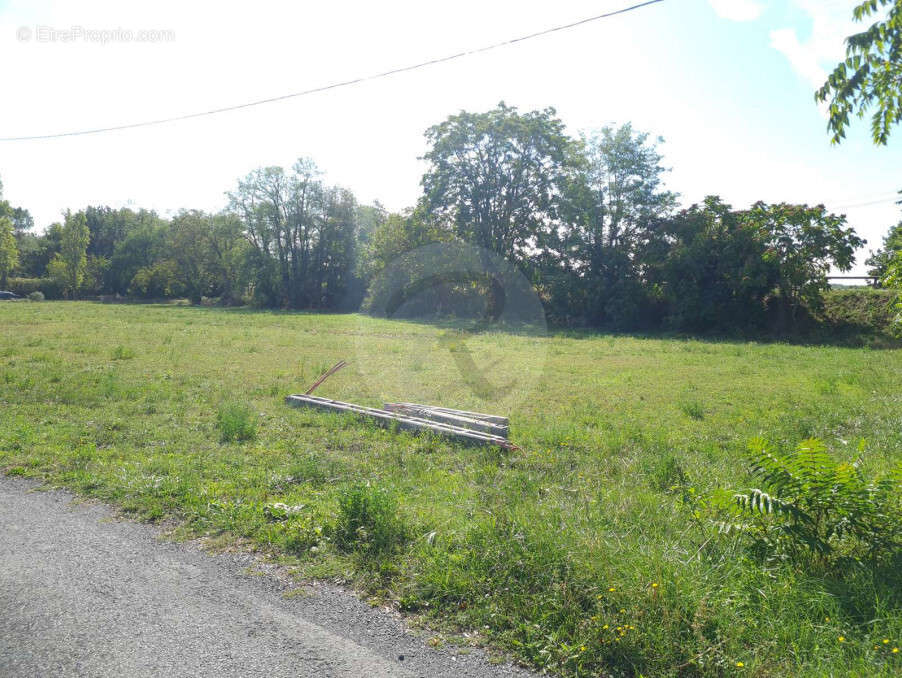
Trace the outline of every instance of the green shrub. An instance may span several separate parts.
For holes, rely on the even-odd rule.
[[[403,545],[408,539],[408,530],[399,515],[397,502],[388,492],[365,485],[355,485],[341,492],[338,500],[339,514],[332,533],[333,542],[339,548],[346,551],[361,551],[373,554],[382,554],[394,551]]]
[[[256,420],[250,406],[245,403],[228,402],[220,405],[217,420],[217,426],[220,432],[221,442],[244,441],[253,440],[256,436]]]
[[[692,419],[699,421],[704,419],[705,413],[703,405],[698,400],[691,400],[689,401],[685,401],[680,404],[680,408],[682,412]]]
[[[890,333],[893,324],[894,314],[893,304],[894,296],[892,290],[876,289],[869,287],[829,290],[823,297],[824,304],[819,314],[827,325],[835,329],[884,334]]]
[[[136,355],[135,351],[128,347],[121,345],[117,345],[114,349],[111,356],[113,360],[126,360],[133,359]]]
[[[733,496],[741,515],[750,517],[752,522],[739,526],[752,539],[755,551],[765,557],[787,558],[797,562],[813,560],[825,565],[841,565],[849,562],[864,563],[888,562],[902,550],[902,503],[899,498],[902,487],[902,469],[876,481],[866,478],[856,463],[837,462],[829,456],[823,443],[814,439],[803,441],[795,450],[785,454],[775,451],[760,438],[751,444],[751,470],[762,486]]]
[[[27,295],[27,299],[31,301],[38,302],[45,300],[45,295],[41,291],[37,290],[32,292]]]
[[[8,285],[9,290],[20,296],[27,297],[34,292],[41,292],[46,299],[61,299],[63,295],[63,291],[59,282],[49,278],[9,278]]]

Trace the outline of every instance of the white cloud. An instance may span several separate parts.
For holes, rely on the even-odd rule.
[[[709,0],[710,4],[716,13],[721,17],[730,20],[740,22],[753,21],[760,17],[764,9],[764,4],[755,0]]]
[[[781,28],[770,32],[771,46],[785,56],[795,71],[814,88],[818,88],[824,83],[828,72],[845,54],[844,40],[848,35],[861,30],[861,26],[854,23],[851,18],[853,5],[858,4],[853,0],[837,0],[833,2],[824,2],[824,0],[794,0],[794,4],[811,19],[811,34],[803,41],[795,28]]]
[[[806,80],[815,89],[820,87],[825,81],[827,74],[825,70],[820,64],[820,60],[816,50],[808,43],[801,43],[794,29],[788,28],[775,30],[770,32],[771,46],[783,54],[787,58],[794,70]]]

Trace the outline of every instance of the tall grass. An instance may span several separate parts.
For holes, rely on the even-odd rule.
[[[181,520],[183,533],[256,545],[292,562],[304,576],[340,578],[449,632],[459,629],[538,668],[561,675],[898,675],[902,642],[901,564],[827,570],[797,566],[779,548],[762,556],[750,548],[747,534],[719,530],[719,506],[752,487],[767,490],[747,469],[748,441],[762,435],[785,450],[816,436],[836,463],[856,462],[864,478],[884,476],[902,457],[902,352],[889,350],[581,334],[547,337],[489,334],[466,338],[466,349],[496,393],[485,399],[459,373],[459,357],[441,346],[441,328],[348,315],[311,315],[210,309],[47,302],[6,306],[0,334],[0,469],[43,478],[114,504],[139,518]],[[391,398],[509,415],[517,451],[470,447],[375,427],[357,419],[285,407],[283,395],[303,391],[323,366],[344,358],[352,364],[319,387],[318,394],[375,406]],[[129,347],[133,357],[115,359],[118,346]]]

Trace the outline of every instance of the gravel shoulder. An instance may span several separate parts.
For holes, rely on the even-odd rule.
[[[534,675],[514,666],[491,664],[480,650],[431,649],[420,635],[407,629],[400,618],[369,606],[344,589],[322,584],[312,585],[306,595],[284,596],[290,585],[273,574],[260,574],[256,557],[246,554],[209,554],[192,545],[163,540],[157,527],[117,519],[112,508],[94,503],[80,503],[69,492],[38,490],[35,482],[0,475],[0,676],[310,676],[473,677],[496,678]]]

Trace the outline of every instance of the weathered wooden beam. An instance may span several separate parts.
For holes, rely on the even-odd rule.
[[[459,410],[435,406],[404,402],[405,403],[396,403],[399,405],[421,408],[427,408],[434,411],[447,413],[468,418],[482,420],[504,426],[509,426],[509,418],[500,416],[482,413]]]
[[[285,398],[288,405],[299,407],[309,407],[322,410],[352,413],[369,418],[382,425],[398,427],[405,430],[430,430],[440,435],[476,444],[493,445],[509,449],[514,446],[506,438],[457,426],[436,422],[379,409],[308,395],[290,395]]]
[[[401,414],[443,423],[507,438],[509,433],[509,426],[494,423],[485,420],[461,415],[447,410],[421,405],[401,403],[387,403],[383,406],[385,410]]]

